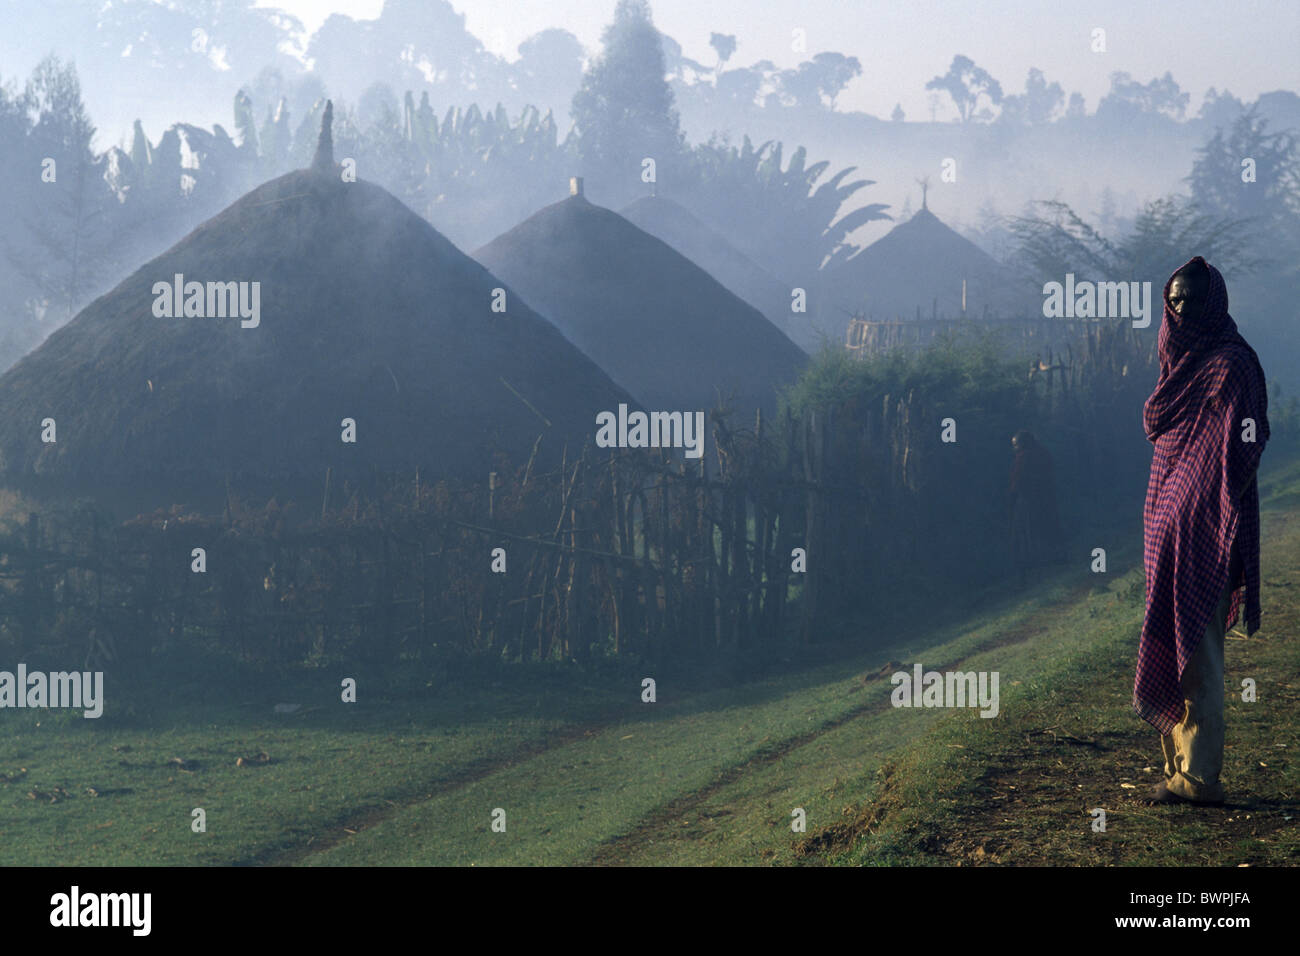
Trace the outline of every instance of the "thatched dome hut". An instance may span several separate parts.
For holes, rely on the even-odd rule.
[[[822,298],[835,308],[857,312],[878,320],[929,318],[935,313],[950,319],[963,317],[963,281],[965,285],[965,315],[976,319],[987,311],[994,315],[1012,314],[1023,308],[1025,298],[1016,278],[1006,268],[924,207],[913,216],[842,264],[827,270],[824,281],[828,294]],[[842,328],[847,319],[840,313],[838,324]]]
[[[576,345],[652,410],[712,409],[719,392],[734,399],[732,407],[752,421],[754,408],[775,409],[777,387],[793,381],[808,357],[769,320],[680,253],[611,210],[590,203],[575,186],[575,195],[545,208],[476,252],[475,257],[542,312]]]
[[[0,476],[12,486],[88,488],[149,484],[164,490],[253,482],[309,480],[318,491],[327,467],[338,477],[421,469],[424,476],[486,474],[499,450],[522,462],[542,434],[540,460],[557,459],[566,442],[572,455],[595,431],[595,415],[633,399],[518,296],[507,297],[504,311],[493,311],[494,291],[504,285],[384,189],[365,182],[345,182],[328,154],[310,169],[291,173],[256,188],[91,304],[0,378]],[[344,442],[344,418],[355,421],[355,442]]]

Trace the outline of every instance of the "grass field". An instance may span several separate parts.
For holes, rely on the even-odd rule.
[[[893,864],[1253,864],[1295,862],[1300,856],[1295,817],[1300,770],[1289,757],[1297,747],[1298,654],[1288,642],[1300,620],[1300,467],[1275,468],[1263,478],[1263,630],[1250,639],[1230,634],[1228,652],[1227,808],[1144,808],[1136,797],[1159,777],[1159,739],[1128,707],[1142,606],[1134,542],[1110,550],[1110,575],[1064,568],[1028,590],[986,593],[977,612],[936,599],[918,611],[898,606],[844,627],[845,647],[871,637],[870,652],[808,651],[746,680],[718,671],[653,672],[618,663],[586,673],[555,666],[392,676],[325,672],[266,675],[216,664],[174,678],[163,691],[108,680],[106,715],[95,721],[67,712],[8,710],[0,714],[0,863],[48,865],[193,864],[339,865],[700,864],[876,865]],[[920,661],[927,670],[986,670],[1000,673],[1001,714],[891,707],[889,674]],[[1246,675],[1258,681],[1258,703],[1242,703],[1238,687]],[[340,702],[342,677],[358,678],[358,703]],[[641,702],[643,676],[657,679],[657,702]],[[1090,809],[1106,809],[1106,832],[1092,832]],[[790,827],[796,808],[806,814],[806,833]],[[196,807],[206,814],[206,832],[191,829]],[[302,705],[292,714],[273,713],[281,701]],[[504,811],[504,833],[491,826],[497,809]]]
[[[1293,643],[1300,628],[1300,471],[1293,464],[1262,479],[1261,630],[1248,639],[1239,624],[1225,639],[1226,735],[1223,779],[1228,794],[1225,807],[1146,807],[1139,798],[1162,777],[1158,737],[1130,709],[1133,667],[1141,609],[1095,597],[1069,610],[1060,633],[1045,633],[1034,642],[1043,652],[1003,701],[1003,717],[995,721],[947,720],[915,747],[887,762],[874,797],[814,836],[813,856],[846,865],[1006,863],[1032,865],[1250,866],[1300,864],[1300,758],[1300,649]],[[1093,832],[1091,810],[1106,810],[1106,832]],[[1257,700],[1243,702],[1242,681],[1255,680]]]

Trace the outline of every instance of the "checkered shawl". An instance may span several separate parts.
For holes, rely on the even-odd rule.
[[[1165,735],[1185,716],[1181,679],[1228,584],[1234,586],[1227,625],[1234,625],[1244,603],[1247,634],[1259,628],[1259,508],[1255,473],[1269,433],[1264,373],[1253,349],[1244,341],[1228,311],[1227,289],[1219,271],[1209,264],[1210,291],[1201,320],[1185,328],[1167,303],[1173,276],[1164,287],[1164,313],[1158,341],[1160,369],[1157,385],[1144,407],[1144,425],[1154,450],[1144,511],[1144,560],[1146,576],[1146,612],[1139,646],[1133,705],[1138,714]],[[1248,417],[1255,422],[1255,441],[1243,441]],[[1229,565],[1235,542],[1241,568]]]

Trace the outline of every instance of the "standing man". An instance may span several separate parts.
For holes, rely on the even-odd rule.
[[[1224,739],[1224,635],[1244,606],[1247,635],[1259,629],[1259,513],[1256,471],[1269,434],[1264,374],[1255,351],[1244,341],[1229,313],[1226,287],[1221,273],[1198,255],[1177,271],[1165,286],[1163,318],[1158,341],[1160,369],[1157,385],[1144,408],[1144,428],[1154,450],[1144,511],[1146,612],[1139,646],[1133,708],[1162,734],[1165,779],[1152,792],[1148,802],[1222,804],[1224,795],[1220,779]]]
[[[1042,564],[1063,562],[1065,558],[1063,537],[1059,520],[1053,462],[1050,454],[1030,431],[1022,429],[1016,432],[1011,441],[1015,456],[1008,493],[1010,504],[1010,541],[1013,564],[1023,579],[1029,569]]]

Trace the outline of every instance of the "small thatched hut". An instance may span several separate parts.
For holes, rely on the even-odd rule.
[[[1022,310],[1026,301],[1015,275],[970,241],[946,225],[926,207],[845,262],[828,270],[823,280],[827,294],[821,298],[830,308],[856,312],[877,320],[927,318],[935,314],[952,319],[966,315],[975,319],[986,313],[1005,316]],[[848,317],[841,312],[837,325],[843,329]]]
[[[474,256],[550,319],[576,345],[652,410],[712,409],[719,395],[732,398],[732,407],[752,421],[754,408],[775,409],[777,387],[793,381],[808,357],[767,318],[673,248],[612,211],[587,201],[576,182],[571,197],[546,207],[476,252]]]

